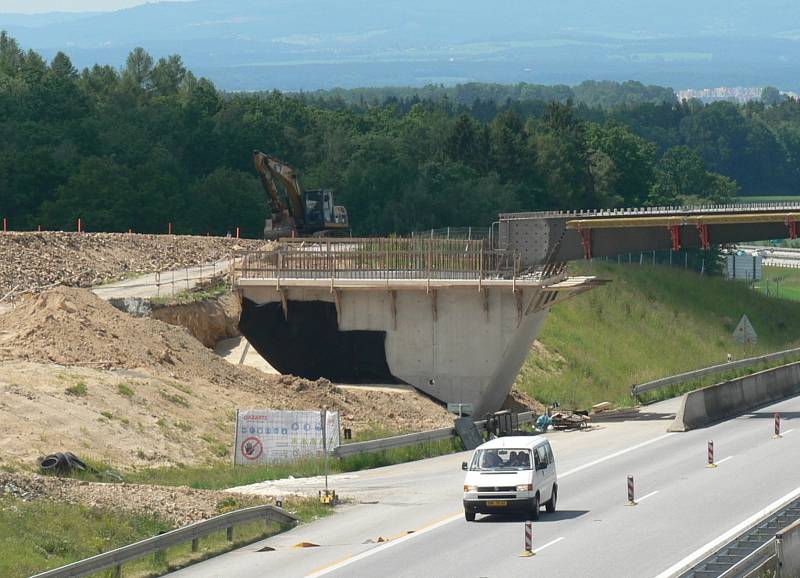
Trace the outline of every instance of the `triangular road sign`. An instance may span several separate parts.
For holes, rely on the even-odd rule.
[[[733,337],[735,341],[741,344],[757,344],[757,335],[751,323],[745,313],[742,317],[739,323],[733,333]]]

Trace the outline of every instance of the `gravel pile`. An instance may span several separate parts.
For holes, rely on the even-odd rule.
[[[224,259],[239,249],[254,249],[263,245],[264,241],[244,240],[210,237],[102,233],[27,232],[0,233],[0,300],[8,293],[36,292],[55,285],[87,287],[134,274],[176,269]]]

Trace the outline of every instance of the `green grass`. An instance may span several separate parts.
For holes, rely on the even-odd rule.
[[[324,461],[320,458],[308,458],[280,464],[260,466],[245,466],[221,465],[198,467],[175,467],[147,469],[125,474],[126,482],[174,486],[183,485],[199,489],[222,489],[293,476],[298,477],[308,477],[324,474]],[[452,439],[398,448],[382,452],[352,456],[341,459],[328,458],[328,474],[362,470],[438,456],[463,450],[460,440]]]
[[[153,517],[129,516],[76,505],[43,501],[26,502],[7,496],[0,496],[0,576],[11,578],[27,576],[97,554],[171,529],[170,525]]]
[[[616,264],[596,262],[571,267],[572,274],[593,274],[611,278],[613,283],[554,307],[539,337],[551,354],[545,356],[533,354],[526,361],[518,381],[520,387],[544,403],[558,401],[565,407],[584,409],[595,403],[607,401],[620,405],[631,405],[635,401],[628,395],[631,385],[724,362],[729,352],[737,359],[800,346],[800,338],[794,329],[800,321],[800,303],[768,297],[743,283],[702,276],[675,268]],[[757,346],[746,348],[733,342],[731,335],[742,314],[747,314],[760,338]]]
[[[0,496],[0,575],[4,578],[21,578],[76,561],[159,534],[173,528],[170,523],[151,516],[130,515],[83,506],[38,500],[27,502],[8,496]],[[214,533],[201,539],[199,552],[192,554],[190,542],[169,548],[157,557],[150,556],[123,566],[123,575],[127,577],[159,575],[176,568],[255,541],[275,534],[283,530],[276,524],[265,525],[263,521],[235,527],[233,544],[228,542],[224,531]],[[285,500],[284,507],[299,517],[302,522],[307,522],[329,514],[332,510],[315,499],[292,498]],[[219,513],[239,508],[233,497],[229,503],[224,504]],[[111,575],[108,571],[101,576]]]
[[[65,389],[65,393],[72,396],[81,397],[86,396],[88,391],[86,383],[79,382]]]
[[[172,296],[155,297],[150,299],[151,303],[157,305],[183,305],[217,298],[229,292],[230,288],[225,277],[219,277],[210,281],[210,284],[203,284],[199,285],[194,288],[182,291]]]
[[[135,391],[131,387],[125,384],[119,384],[117,390],[119,394],[125,397],[133,397]]]
[[[755,289],[776,298],[800,301],[800,269],[796,269],[773,267],[763,267],[763,278],[754,284]]]

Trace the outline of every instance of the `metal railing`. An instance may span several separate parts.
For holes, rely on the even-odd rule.
[[[321,243],[311,241],[305,244],[293,243],[275,250],[244,253],[236,266],[236,277],[254,279],[365,279],[375,280],[394,279],[476,279],[517,277],[521,274],[517,252],[489,249],[483,240],[468,240],[413,238],[376,238],[372,239],[344,239],[337,242],[326,241]]]
[[[793,211],[800,210],[800,202],[760,202],[762,203],[739,204],[725,204],[678,206],[667,206],[628,208],[592,209],[565,211],[550,211],[511,213],[500,214],[500,221],[537,218],[568,217],[596,217],[635,216],[682,214],[725,213],[745,213],[755,211],[784,211],[789,210]]]
[[[721,578],[742,578],[759,576],[761,571],[769,565],[774,565],[782,559],[786,545],[782,542],[799,528],[797,521],[800,516],[800,500],[795,498],[776,511],[765,516],[740,534],[703,558],[687,569],[679,574],[679,578],[704,578],[710,576]],[[790,572],[781,572],[779,566],[777,574],[779,578],[797,575],[795,568]],[[793,558],[797,560],[797,553],[793,552]]]
[[[685,383],[699,378],[741,368],[745,368],[783,359],[789,357],[800,356],[800,348],[796,348],[725,363],[675,375],[632,386],[631,389],[631,396],[636,397],[646,392],[673,385]]]
[[[37,574],[31,578],[77,578],[112,568],[114,577],[121,576],[122,565],[163,551],[172,546],[192,541],[192,551],[197,552],[199,545],[199,539],[211,533],[226,529],[228,542],[232,542],[234,535],[233,530],[235,526],[261,521],[268,523],[276,523],[282,526],[291,526],[297,523],[298,519],[290,513],[271,505],[264,505],[234,511],[175,530],[77,562]]]
[[[379,439],[341,445],[334,449],[333,454],[339,458],[364,453],[372,453],[417,444],[450,439],[458,435],[454,427],[450,427]],[[533,412],[522,412],[517,415],[518,424],[534,423],[536,417]],[[480,428],[486,425],[485,420],[475,421],[475,425]]]

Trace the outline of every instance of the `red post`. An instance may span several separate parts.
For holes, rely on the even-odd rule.
[[[169,222],[168,225],[168,234],[172,236],[173,228],[172,222]]]
[[[714,461],[714,445],[713,441],[709,440],[708,442],[707,457],[708,462],[706,467],[711,468],[717,467]]]
[[[627,475],[627,488],[628,500],[627,505],[632,506],[637,504],[635,500],[634,483],[634,479],[632,475]]]
[[[81,218],[78,218],[77,221],[77,232],[82,232],[82,223]]]
[[[240,227],[237,226],[236,229],[236,238],[239,239],[240,237]]]
[[[42,231],[41,225],[38,225],[37,227],[37,231],[40,232]]]
[[[3,219],[3,232],[7,232],[7,219],[5,216]]]
[[[781,438],[781,421],[780,414],[775,412],[774,417],[774,438]]]
[[[530,557],[535,555],[532,549],[532,521],[526,521],[524,525],[524,551],[518,556],[523,557]]]

